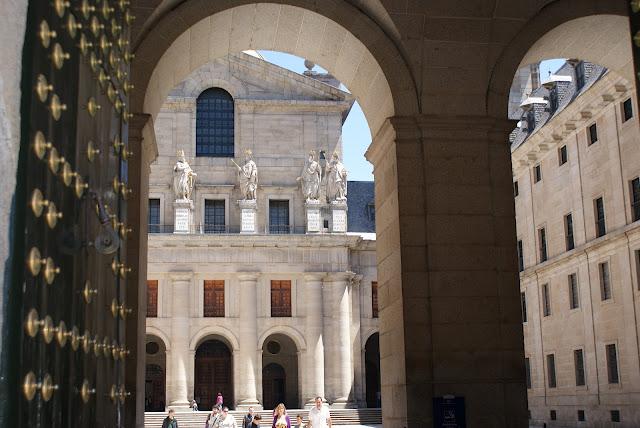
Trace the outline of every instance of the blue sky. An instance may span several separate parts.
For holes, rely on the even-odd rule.
[[[371,142],[370,130],[365,117],[357,101],[352,108],[343,126],[343,138],[344,162],[349,172],[349,180],[356,180],[373,181],[373,176],[372,172],[373,166],[364,158],[364,154]],[[304,59],[296,56],[280,52],[266,51],[260,51],[260,53],[267,61],[295,72],[301,73],[306,70],[304,63]],[[327,71],[318,66],[313,70],[326,72]]]
[[[344,162],[349,172],[349,180],[363,180],[368,181],[373,180],[372,165],[364,158],[364,154],[371,142],[370,130],[365,117],[358,103],[356,101],[343,126],[343,138]],[[296,56],[280,52],[268,51],[260,51],[261,55],[269,62],[298,73],[305,72],[304,59]],[[564,59],[554,59],[541,62],[540,73],[541,80],[545,80],[549,76],[549,71],[554,72],[562,66]],[[327,72],[317,65],[313,70]],[[346,89],[342,84],[342,89]]]

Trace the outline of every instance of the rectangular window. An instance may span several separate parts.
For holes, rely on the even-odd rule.
[[[609,266],[608,262],[603,262],[598,265],[600,283],[601,295],[601,300],[607,300],[611,299],[611,292],[610,275]]]
[[[606,345],[607,373],[608,371],[608,382],[611,384],[619,384],[619,377],[617,357],[617,352],[615,344]]]
[[[513,187],[514,197],[517,197],[519,194],[518,180],[513,182]]]
[[[225,284],[224,280],[204,280],[204,317],[225,317],[225,297],[224,288]]]
[[[523,323],[526,323],[527,321],[527,311],[526,298],[526,294],[525,292],[521,292],[521,305],[522,319]]]
[[[569,298],[570,304],[570,309],[575,309],[579,307],[579,294],[577,282],[577,276],[575,273],[568,275]]]
[[[614,422],[621,422],[620,410],[611,410],[611,421]]]
[[[148,227],[148,233],[160,233],[160,199],[149,199]]]
[[[596,237],[603,237],[606,233],[606,227],[605,218],[604,205],[603,198],[601,197],[594,200],[595,223],[596,231]]]
[[[557,414],[556,410],[550,410],[550,420],[555,420],[553,421],[557,420]]]
[[[271,280],[271,317],[292,317],[291,304],[291,280]]]
[[[585,62],[581,61],[579,63],[575,65],[576,85],[576,90],[578,91],[584,87],[585,81],[585,70],[584,63]]]
[[[597,126],[595,122],[594,124],[590,125],[588,129],[588,145],[591,145],[597,142],[598,140]]]
[[[629,99],[625,100],[622,105],[623,115],[623,122],[627,121],[633,117],[633,110],[632,101],[630,97]]]
[[[372,287],[372,317],[374,318],[378,318],[378,284],[376,280],[371,283]]]
[[[551,314],[550,301],[549,291],[549,287],[548,283],[542,285],[542,289],[543,309],[543,316],[548,316]]]
[[[546,357],[547,361],[547,365],[548,387],[550,388],[555,388],[556,386],[556,380],[555,359],[554,354],[548,354]]]
[[[147,280],[147,317],[158,317],[158,280]]]
[[[566,145],[564,145],[558,149],[559,164],[560,166],[565,164],[566,162],[567,164],[568,157],[567,153],[567,149]]]
[[[547,252],[546,237],[546,233],[545,228],[540,228],[538,231],[540,259],[540,262],[543,262],[547,260]]]
[[[205,200],[204,225],[204,233],[225,233],[225,200],[210,200]]]
[[[539,163],[538,165],[534,166],[534,182],[537,183],[542,180],[541,169],[541,167]]]
[[[631,195],[632,217],[634,222],[640,220],[640,178],[637,177],[631,181]]]
[[[569,251],[575,248],[572,214],[570,213],[565,216],[564,220],[565,230],[565,238],[566,250]]]
[[[584,386],[586,382],[585,375],[585,371],[583,350],[579,349],[574,351],[574,366],[575,372],[576,386]]]
[[[523,248],[523,244],[522,240],[518,240],[517,243],[517,248],[518,264],[519,272],[520,272],[524,271],[524,267]]]
[[[272,234],[286,234],[290,232],[289,219],[289,200],[269,200],[269,232]]]
[[[525,375],[526,385],[527,389],[531,389],[531,375],[530,364],[530,360],[529,358],[525,358]]]
[[[577,414],[578,421],[586,421],[585,415],[585,411],[583,410],[579,410],[578,409]]]

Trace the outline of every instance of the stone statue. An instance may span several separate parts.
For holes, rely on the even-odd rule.
[[[185,158],[183,150],[178,150],[177,155],[178,159],[174,167],[174,191],[176,196],[176,200],[189,200],[193,190],[197,174],[190,167]]]
[[[307,201],[314,200],[318,200],[319,196],[320,183],[321,179],[321,168],[319,163],[315,159],[315,152],[311,151],[306,162],[305,163],[300,177],[297,177],[297,181],[301,181],[303,198]]]
[[[346,201],[347,191],[347,170],[339,159],[338,154],[334,153],[329,164],[326,166],[327,188],[327,198],[328,202],[341,202]]]
[[[252,154],[251,150],[245,150],[244,165],[241,167],[232,160],[238,170],[238,175],[240,187],[244,200],[256,200],[256,194],[258,182],[258,176],[257,165],[252,159]]]

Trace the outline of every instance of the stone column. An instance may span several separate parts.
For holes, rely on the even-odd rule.
[[[323,291],[322,281],[325,273],[304,273],[306,301],[306,336],[307,340],[306,361],[306,372],[301,374],[303,389],[303,399],[306,408],[314,405],[315,396],[325,397],[325,363],[324,352],[325,346],[323,332]]]
[[[514,205],[508,136],[515,124],[505,120],[482,117],[413,116],[388,118],[365,155],[374,164],[380,316],[380,343],[383,419],[384,427],[420,427],[433,425],[432,398],[449,394],[465,399],[466,420],[482,426],[526,426],[526,390],[524,384],[523,341],[519,304]]]
[[[128,162],[128,181],[133,193],[127,204],[127,225],[133,229],[126,240],[121,242],[121,246],[126,246],[126,264],[132,268],[132,272],[128,275],[125,290],[125,300],[128,306],[134,310],[125,321],[125,346],[130,351],[125,368],[125,389],[133,394],[127,400],[124,417],[124,426],[144,428],[145,351],[145,341],[147,289],[147,227],[150,166],[157,156],[157,147],[152,123],[148,114],[135,114],[129,123],[128,149],[135,154]]]
[[[240,293],[239,306],[240,310],[239,315],[240,322],[239,333],[239,357],[238,361],[239,367],[238,373],[239,377],[237,384],[236,396],[238,409],[247,409],[251,406],[255,408],[259,408],[259,403],[257,399],[258,381],[258,371],[261,371],[262,365],[258,358],[257,313],[257,282],[259,275],[258,273],[240,273],[238,276]]]
[[[193,274],[190,272],[171,273],[172,289],[172,302],[171,325],[172,348],[170,365],[172,377],[171,382],[171,389],[167,388],[167,400],[171,408],[189,408],[188,394],[188,377],[194,375],[189,373],[189,368],[191,365],[189,359],[190,354],[189,350],[190,326],[189,308],[190,296]]]
[[[325,345],[325,360],[326,364],[325,381],[327,397],[331,402],[332,407],[343,408],[352,406],[353,402],[352,392],[353,380],[353,370],[350,327],[351,323],[350,296],[348,288],[353,274],[345,272],[330,273],[324,280],[323,294],[324,314],[324,335],[327,339]]]
[[[363,343],[361,313],[361,306],[362,302],[361,295],[361,282],[364,275],[356,275],[352,278],[350,290],[350,298],[352,307],[351,324],[351,329],[353,333],[353,342],[352,346],[353,358],[354,383],[353,390],[353,399],[359,408],[361,406],[366,407],[365,386],[365,370],[363,362],[364,355],[363,350]]]

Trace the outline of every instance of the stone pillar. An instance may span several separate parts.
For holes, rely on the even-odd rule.
[[[173,204],[174,206],[174,233],[190,233],[193,223],[193,212],[194,206],[193,201],[189,200],[175,200]]]
[[[343,233],[347,232],[347,201],[334,201],[330,203],[331,215],[331,233]]]
[[[240,292],[239,305],[240,310],[239,315],[240,320],[239,335],[239,356],[238,360],[239,368],[238,372],[239,378],[237,384],[236,397],[238,409],[246,410],[250,407],[259,408],[259,403],[257,399],[258,382],[258,371],[262,371],[262,365],[258,358],[257,313],[257,281],[260,274],[254,273],[241,273],[238,275]]]
[[[325,348],[323,330],[323,291],[322,280],[326,273],[304,273],[305,284],[306,304],[306,336],[307,340],[306,361],[306,372],[301,373],[303,399],[305,407],[312,407],[315,403],[315,396],[325,397],[325,365],[324,350]]]
[[[364,359],[361,314],[361,306],[362,302],[361,293],[361,282],[364,275],[356,275],[351,279],[350,295],[350,299],[352,307],[351,324],[351,330],[353,333],[353,342],[352,346],[353,360],[354,381],[353,392],[354,390],[353,399],[358,407],[366,407],[365,386],[365,368],[363,363]]]
[[[152,123],[148,114],[135,114],[129,122],[128,147],[135,155],[128,161],[128,182],[133,192],[127,204],[127,225],[133,228],[127,239],[120,243],[126,247],[126,264],[132,267],[132,272],[128,275],[125,290],[126,305],[133,309],[132,313],[125,321],[125,346],[130,353],[125,366],[125,389],[131,393],[125,408],[124,426],[144,428],[145,348],[147,273],[147,230],[150,165],[157,157],[157,147]]]
[[[320,210],[320,202],[317,200],[307,200],[305,203],[305,217],[306,233],[317,233],[321,232],[323,226],[322,221]]]
[[[171,325],[172,349],[170,361],[167,363],[171,365],[171,389],[167,388],[167,401],[170,407],[187,409],[189,406],[188,393],[188,377],[194,375],[189,370],[190,365],[189,359],[190,353],[189,349],[190,325],[189,309],[190,295],[193,275],[191,272],[171,273],[172,289],[172,302]]]
[[[433,398],[448,394],[465,398],[466,420],[478,426],[527,426],[526,391],[524,384],[523,339],[519,306],[514,204],[508,135],[514,126],[512,122],[485,117],[459,117],[422,116],[390,118],[383,126],[365,155],[374,164],[380,316],[380,342],[383,418],[384,427],[420,427],[433,425]]]
[[[238,204],[241,210],[241,218],[240,233],[245,234],[253,234],[257,233],[257,204],[256,200],[238,200]]]
[[[323,293],[324,317],[323,333],[326,338],[325,349],[325,382],[327,398],[331,401],[332,407],[343,408],[353,406],[352,390],[353,382],[353,370],[350,327],[351,323],[350,297],[348,288],[353,274],[345,272],[336,272],[328,275],[324,281]]]

